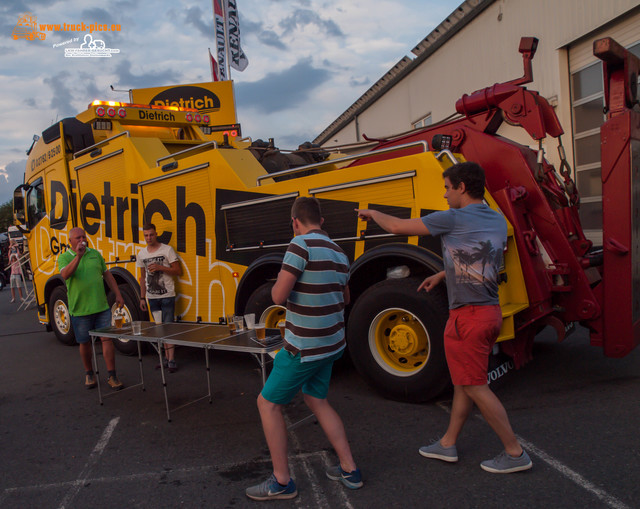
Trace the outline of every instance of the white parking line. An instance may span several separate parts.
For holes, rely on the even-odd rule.
[[[315,507],[328,507],[329,505],[321,490],[315,477],[312,473],[311,466],[305,456],[300,458],[303,470],[311,485],[313,497],[315,502]],[[296,449],[300,450],[300,443],[294,431],[289,432],[290,441]],[[288,428],[291,424],[290,420],[287,416],[283,414]],[[301,497],[297,497],[295,505],[300,506]]]
[[[152,480],[156,479],[160,476],[172,475],[177,476],[183,475],[188,477],[192,474],[199,475],[203,473],[220,471],[221,470],[236,470],[240,467],[247,465],[247,461],[231,463],[178,468],[168,471],[162,470],[116,476],[86,478],[83,482],[92,484],[101,483],[116,483],[145,480]],[[51,483],[47,483],[24,486],[6,488],[3,494],[15,494],[25,492],[43,491],[53,489],[58,489],[69,486],[74,487],[80,482],[76,480]],[[313,452],[303,453],[289,456],[292,463],[309,458],[318,458],[322,459],[326,453],[323,451],[317,451]],[[264,459],[250,460],[250,464],[261,463],[266,463],[271,464],[270,458],[262,458]]]
[[[341,507],[348,509],[353,509],[353,507],[349,501],[347,497],[346,489],[340,481],[339,486],[340,489],[335,492],[339,495],[342,500]],[[333,465],[330,462],[329,457],[325,450],[321,452],[321,454],[324,460],[325,468],[326,469]]]
[[[516,435],[519,441],[528,451],[533,453],[545,462],[582,488],[592,493],[609,506],[615,509],[631,509],[627,505],[590,482],[579,474],[560,462],[518,435]]]
[[[614,509],[631,509],[627,505],[613,496],[598,487],[573,470],[520,436],[516,435],[519,442],[527,451],[532,453],[580,487],[596,496],[606,504]],[[436,405],[446,412],[450,414],[451,408],[439,401]],[[480,414],[474,414],[474,417],[486,422]]]
[[[77,480],[74,481],[71,488],[61,502],[58,509],[65,509],[73,500],[82,486],[86,483],[89,473],[102,454],[112,435],[121,417],[114,417],[109,423],[105,429],[101,437],[91,453],[86,463]]]
[[[316,503],[314,507],[329,507],[330,505],[318,481],[317,476],[314,476],[308,458],[312,457],[319,454],[323,460],[325,470],[330,466],[328,454],[324,451],[320,451],[309,455],[298,455],[294,457],[301,460],[305,473],[311,484],[314,497]],[[345,491],[346,489],[342,483],[338,483],[337,490],[332,490],[332,494],[337,494],[341,499],[341,507],[347,509],[354,509],[349,501]],[[292,429],[289,433],[291,440],[296,449],[300,449],[300,442]],[[291,426],[289,418],[285,414],[285,420],[287,427]],[[300,506],[302,500],[299,496],[296,500],[296,505]],[[293,477],[293,466],[291,466],[291,473]],[[325,472],[321,472],[324,476],[327,480]],[[305,500],[305,507],[307,506]]]

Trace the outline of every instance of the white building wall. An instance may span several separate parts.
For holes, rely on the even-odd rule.
[[[566,133],[562,140],[571,158],[571,118],[568,49],[570,44],[606,25],[600,36],[622,24],[627,27],[624,45],[640,39],[640,24],[628,13],[640,4],[637,0],[497,0],[448,41],[408,76],[381,97],[358,117],[359,141],[354,136],[356,132],[354,122],[331,137],[326,146],[362,141],[362,134],[372,137],[383,137],[409,130],[412,122],[431,112],[434,123],[454,113],[456,100],[464,94],[501,82],[520,77],[523,72],[522,59],[518,51],[521,36],[533,36],[539,39],[538,51],[533,61],[534,82],[525,86],[538,92],[553,104]],[[504,126],[499,133],[522,143],[536,145],[521,129]],[[544,145],[551,162],[557,163],[556,141],[549,141]]]

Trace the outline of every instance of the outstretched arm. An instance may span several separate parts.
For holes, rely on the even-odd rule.
[[[429,231],[420,218],[403,219],[383,213],[379,211],[370,209],[355,209],[360,219],[367,221],[372,220],[387,232],[395,234],[416,235],[430,235]]]
[[[445,271],[440,272],[435,274],[431,276],[426,278],[420,285],[417,290],[418,291],[423,289],[428,292],[430,291],[443,281],[444,281],[445,277]]]

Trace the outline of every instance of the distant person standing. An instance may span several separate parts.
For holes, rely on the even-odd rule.
[[[149,303],[150,312],[162,311],[162,323],[169,323],[174,321],[176,295],[174,277],[182,275],[182,269],[177,254],[172,247],[158,241],[155,224],[148,223],[143,226],[143,234],[147,245],[137,256],[136,266],[140,268],[140,281],[141,294],[140,307],[143,311],[147,311],[147,298]],[[177,363],[175,359],[175,345],[165,343],[166,366],[171,373],[177,371]]]
[[[20,252],[18,247],[14,240],[11,240],[9,250],[9,261],[11,268],[10,281],[11,293],[12,297],[10,303],[15,302],[15,292],[17,287],[20,296],[20,300],[24,300],[22,289],[23,284],[22,273],[20,266]]]
[[[72,326],[86,372],[85,387],[91,389],[97,386],[91,361],[90,330],[109,327],[111,323],[111,312],[105,291],[103,280],[116,295],[116,304],[120,307],[124,306],[124,301],[113,275],[108,271],[103,257],[97,250],[87,247],[86,234],[82,228],[76,227],[69,231],[69,242],[72,247],[58,256],[58,265],[61,275],[65,280],[68,292],[68,303]],[[111,338],[101,338],[103,355],[108,371],[108,386],[114,390],[121,390],[123,385],[116,376],[114,348]]]

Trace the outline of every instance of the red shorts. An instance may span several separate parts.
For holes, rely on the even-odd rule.
[[[445,327],[444,338],[445,353],[453,385],[483,385],[487,384],[488,359],[494,344],[498,336],[502,322],[501,309],[499,305],[469,305],[450,310],[449,318]]]

